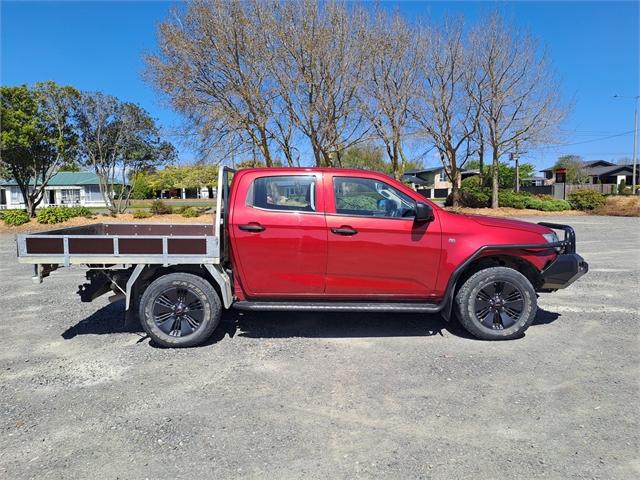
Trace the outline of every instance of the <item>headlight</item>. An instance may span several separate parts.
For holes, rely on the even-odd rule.
[[[559,238],[555,232],[550,232],[552,233],[543,234],[543,236],[548,243],[554,243],[559,242]],[[560,253],[563,247],[558,246],[554,248],[556,252]]]

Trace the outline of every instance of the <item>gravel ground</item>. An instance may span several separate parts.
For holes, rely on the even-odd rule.
[[[0,347],[0,479],[121,478],[394,478],[472,479],[499,478],[618,479],[640,477],[639,432],[639,218],[563,217],[557,220],[575,225],[579,251],[591,265],[591,272],[568,290],[541,296],[538,317],[523,339],[505,342],[478,342],[434,316],[373,314],[228,314],[208,346],[185,350],[154,349],[141,333],[124,329],[122,302],[109,305],[105,297],[83,305],[74,293],[84,276],[80,268],[61,269],[40,285],[30,283],[31,267],[16,264],[13,236],[0,235],[0,310],[3,314]]]

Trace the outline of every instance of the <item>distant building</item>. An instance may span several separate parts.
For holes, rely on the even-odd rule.
[[[619,184],[624,180],[627,185],[632,185],[633,168],[630,164],[615,164],[611,162],[603,160],[583,161],[583,168],[585,177],[589,177],[587,183],[594,184]],[[562,168],[555,168],[551,167],[540,171],[544,174],[544,185],[552,185],[556,183],[566,183],[566,169]],[[638,167],[636,171],[637,179],[639,171]]]
[[[77,205],[91,207],[107,207],[100,191],[98,175],[91,172],[59,172],[51,177],[51,180],[45,188],[45,195],[39,207],[54,206],[70,206]],[[0,209],[26,208],[22,194],[15,180],[0,180]]]
[[[448,177],[443,166],[438,166],[418,170],[414,170],[405,172],[402,177],[402,181],[412,184],[412,187],[429,198],[445,198],[450,193],[453,186]],[[461,170],[462,179],[479,174],[479,170]]]

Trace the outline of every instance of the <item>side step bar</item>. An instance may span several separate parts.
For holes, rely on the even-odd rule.
[[[322,311],[333,312],[391,312],[436,313],[442,311],[443,305],[432,303],[392,302],[327,302],[289,301],[239,301],[231,305],[235,308],[240,310],[263,311],[314,311],[318,312]]]

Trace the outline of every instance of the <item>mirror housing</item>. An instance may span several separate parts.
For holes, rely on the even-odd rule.
[[[415,209],[415,222],[428,222],[434,220],[433,208],[429,205],[421,202],[417,202]]]

